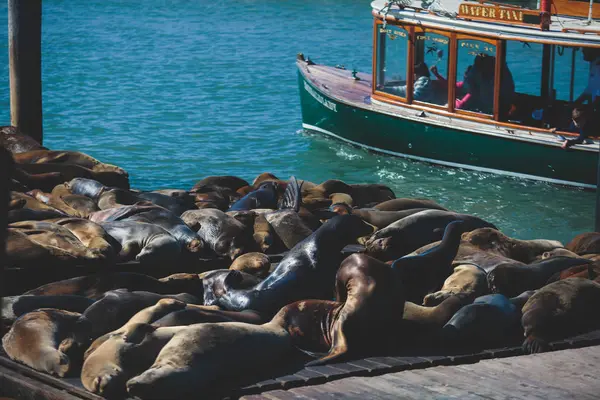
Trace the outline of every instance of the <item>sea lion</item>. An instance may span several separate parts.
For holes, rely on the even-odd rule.
[[[302,203],[310,210],[314,210],[320,208],[329,207],[332,203],[330,196],[335,193],[344,193],[352,196],[352,187],[349,185],[339,180],[328,180],[316,186],[302,191]]]
[[[0,303],[2,307],[0,315],[4,325],[12,324],[16,319],[22,315],[38,309],[47,308],[57,309],[79,313],[83,313],[94,301],[85,297],[73,295],[55,295],[45,296],[22,295],[18,296],[2,297]]]
[[[526,339],[523,343],[523,350],[527,353],[536,353],[546,351],[548,347],[548,342],[596,329],[600,326],[600,320],[597,311],[600,306],[600,284],[584,278],[570,278],[548,284],[532,295],[522,308],[522,317],[521,321]]]
[[[91,342],[89,322],[78,313],[55,309],[41,309],[23,315],[17,319],[10,330],[2,339],[3,348],[11,359],[18,361],[36,370],[63,377],[77,371],[80,365],[84,350]]]
[[[102,193],[107,187],[103,184],[95,180],[83,178],[75,178],[64,184],[66,188],[72,192],[73,194],[85,196],[97,201]]]
[[[16,229],[8,229],[6,243],[6,265],[25,268],[32,267],[38,267],[45,264],[58,265],[74,265],[81,262],[78,256],[68,251],[55,246],[49,246],[31,239],[28,235]]]
[[[463,220],[463,232],[483,227],[494,227],[493,225],[475,216],[433,209],[419,212],[406,217],[374,233],[365,244],[368,253],[384,261],[404,256],[425,245],[441,239],[446,225],[452,221]]]
[[[109,187],[105,187],[103,191],[100,194],[97,199],[97,203],[100,210],[106,210],[122,206],[134,205],[135,204],[143,201],[136,195],[138,194],[131,191],[118,188]],[[150,201],[146,203],[151,204]]]
[[[283,251],[285,247],[266,218],[265,214],[256,214],[253,227],[253,238],[262,253],[275,253]]]
[[[462,264],[454,267],[454,271],[444,282],[442,287],[439,291],[426,295],[423,300],[423,305],[430,307],[440,304],[444,300],[453,294],[464,293],[472,294],[475,298],[488,293],[487,273],[483,269],[475,265],[469,264]]]
[[[463,221],[457,220],[449,223],[445,228],[442,242],[428,251],[418,255],[402,257],[394,261],[391,267],[394,272],[395,277],[404,289],[405,295],[407,300],[418,304],[422,303],[424,296],[441,287],[444,281],[452,272],[452,262],[456,255],[460,242],[461,235],[467,227]]]
[[[145,264],[157,264],[163,262],[171,262],[179,258],[182,250],[180,242],[168,232],[164,229],[157,225],[143,222],[131,221],[114,221],[100,224],[106,231],[106,232],[121,244],[121,250],[118,255],[118,259],[122,262],[130,261],[134,259]]]
[[[121,249],[120,243],[113,238],[98,224],[88,220],[80,218],[61,218],[48,220],[47,221],[67,228],[82,244],[91,249],[96,249],[109,260],[115,259],[116,255]]]
[[[84,153],[71,151],[58,151],[42,149],[19,153],[14,155],[14,159],[17,164],[66,164],[77,165],[91,170],[95,172],[112,172],[127,176],[128,175],[122,168],[101,162],[94,158]]]
[[[491,292],[503,294],[508,297],[514,297],[526,291],[538,289],[545,285],[550,278],[556,273],[577,265],[583,265],[587,266],[593,263],[589,260],[579,258],[563,257],[553,257],[541,261],[524,266],[512,265],[500,265],[488,274],[487,278],[489,287]]]
[[[378,204],[396,198],[395,194],[392,189],[385,185],[381,184],[351,184],[350,186],[352,190],[352,197],[358,207],[362,207],[373,204]]]
[[[342,359],[351,354],[355,355],[364,354],[386,347],[390,339],[397,340],[396,335],[390,333],[401,331],[400,323],[402,319],[404,307],[404,297],[402,291],[396,287],[392,270],[382,262],[362,254],[353,254],[343,261],[336,275],[335,294],[335,301],[319,300],[301,300],[283,307],[270,322],[281,326],[290,334],[294,346],[311,355],[320,354],[319,358],[306,365],[319,365]]]
[[[199,181],[192,187],[191,192],[204,193],[215,191],[221,191],[224,189],[234,192],[240,188],[249,185],[249,183],[243,179],[235,176],[209,176]]]
[[[27,152],[35,150],[47,150],[47,148],[43,146],[30,136],[20,133],[17,127],[9,126],[0,126],[0,147],[3,147],[12,154],[15,154]]]
[[[34,210],[47,210],[56,212],[65,213],[61,211],[40,201],[34,197],[28,194],[12,191],[11,190],[10,197],[9,210],[22,208],[26,208]]]
[[[409,198],[397,198],[395,199],[388,200],[378,204],[373,207],[374,208],[381,211],[401,211],[409,209],[417,208],[430,209],[435,209],[445,211],[450,211],[442,206],[438,204],[434,201],[429,199]]]
[[[268,275],[271,265],[269,257],[263,253],[253,252],[251,253],[247,253],[235,259],[229,268],[231,270],[235,270],[253,275],[260,279],[264,278]]]
[[[584,278],[592,280],[597,280],[600,275],[600,266],[596,261],[592,264],[587,264],[577,265],[556,273],[550,277],[546,283],[547,284],[572,277],[577,277]]]
[[[586,232],[576,236],[567,244],[566,249],[575,253],[581,255],[592,253],[600,253],[600,233],[596,232]]]
[[[90,214],[99,210],[96,201],[86,196],[73,194],[68,188],[66,184],[56,185],[52,190],[51,195],[52,205],[56,208],[61,209],[72,210],[73,214],[69,212],[65,211],[69,214],[75,216],[79,216],[86,219]]]
[[[202,302],[194,296],[188,294],[168,295],[160,295],[155,293],[140,291],[131,292],[125,289],[115,289],[107,292],[98,300],[94,304],[87,308],[83,314],[92,324],[92,337],[96,338],[106,333],[117,329],[122,326],[133,316],[141,310],[156,304],[159,300],[164,298],[175,299],[185,303],[198,304]]]
[[[233,260],[252,249],[253,247],[253,240],[251,236],[251,231],[242,223],[238,220],[217,209],[204,209],[202,210],[192,210],[184,212],[181,217],[184,223],[192,229],[218,256],[227,257]]]
[[[83,178],[95,180],[107,186],[116,187],[124,189],[129,189],[129,179],[127,175],[117,171],[108,170],[104,171],[90,169],[74,164],[50,163],[27,163],[25,164],[18,164],[20,169],[30,174],[39,174],[57,172],[61,174],[63,182],[78,178]]]
[[[137,212],[122,219],[124,221],[135,221],[149,223],[161,227],[168,232],[181,243],[183,249],[191,253],[199,253],[203,251],[205,245],[201,238],[179,217],[169,210],[158,207],[145,210],[139,208]]]
[[[233,270],[213,270],[202,273],[198,276],[202,279],[203,287],[203,299],[205,305],[214,305],[219,297],[223,296],[228,290],[235,289],[248,289],[260,283],[261,279],[253,275],[241,271]]]
[[[542,253],[542,255],[537,257],[536,260],[543,260],[548,259],[554,257],[570,257],[575,258],[582,257],[577,254],[568,250],[565,248],[558,248]]]
[[[229,196],[225,196],[224,194],[217,192],[210,192],[206,193],[194,193],[194,201],[195,207],[199,209],[214,208],[225,211],[229,208],[230,200]]]
[[[176,310],[184,308],[185,304],[180,302],[163,299],[156,305],[145,309],[135,315],[123,326],[118,329],[95,340],[86,352],[81,373],[81,380],[84,387],[91,392],[110,398],[123,396],[125,392],[125,383],[132,377],[142,372],[152,364],[162,348],[176,333],[185,330],[185,326],[157,328],[148,323]]]
[[[329,196],[329,198],[333,206],[337,204],[344,204],[348,206],[348,207],[352,207],[354,202],[352,197],[348,194],[344,193],[334,193]]]
[[[119,206],[95,212],[89,215],[88,219],[94,222],[98,223],[118,221],[125,219],[138,213],[158,209],[162,209],[161,207],[148,203],[138,203],[130,205]]]
[[[411,209],[400,211],[382,211],[374,209],[352,209],[342,204],[333,204],[330,208],[330,210],[338,214],[354,214],[359,216],[366,222],[380,229],[386,228],[389,225],[406,217],[428,209],[420,208]]]
[[[177,216],[179,216],[186,211],[194,208],[194,198],[186,194],[185,196],[180,195],[176,196],[172,196],[155,192],[141,192],[136,194],[140,200],[147,201],[160,206],[170,211]]]
[[[137,291],[143,291],[152,292],[160,294],[179,293],[188,293],[198,298],[202,296],[203,291],[202,282],[196,273],[194,275],[196,279],[180,279],[168,277],[157,279],[150,276],[139,273],[127,272],[114,272],[112,273],[102,273],[72,278],[46,284],[37,288],[28,291],[23,294],[27,295],[44,296],[56,296],[65,295],[82,296],[94,300],[100,299],[107,292],[116,289],[126,289],[132,292]]]
[[[283,357],[292,351],[291,340],[286,331],[271,324],[257,325],[235,322],[203,323],[189,326],[176,333],[160,351],[151,367],[139,375],[129,380],[126,385],[129,395],[147,399],[185,398],[196,394],[205,390],[219,378],[233,378],[245,372],[266,370],[281,361]],[[172,328],[157,328],[156,333],[162,329],[174,329]]]
[[[495,228],[483,227],[485,228],[475,229],[470,232],[463,234],[462,240],[483,250],[496,253],[509,258],[523,262],[527,264],[531,263],[540,255],[547,251],[564,247],[561,243],[557,241],[540,239],[530,240],[521,240],[508,237]]]
[[[238,311],[248,309],[273,314],[283,306],[294,301],[310,298],[328,298],[331,282],[334,282],[336,271],[340,261],[341,250],[348,244],[354,242],[356,238],[367,234],[373,229],[363,222],[359,217],[351,215],[339,215],[328,221],[320,228],[289,251],[270,275],[253,288],[242,290],[228,289],[226,293],[217,299],[217,304],[225,309]]]
[[[286,249],[292,249],[297,244],[313,233],[313,232],[304,222],[297,212],[293,210],[280,210],[278,211],[264,214],[267,221],[273,229],[277,236],[283,243]]]
[[[500,345],[505,345],[523,336],[520,322],[522,304],[528,299],[522,298],[510,299],[501,294],[492,294],[476,298],[473,304],[467,305],[456,312],[443,328],[443,339],[445,343],[452,345],[466,345],[470,347],[484,347]],[[531,296],[534,292],[527,292],[526,296]]]
[[[20,208],[18,209],[10,210],[7,217],[9,225],[11,223],[22,221],[38,221],[59,218],[68,216],[57,210],[38,210],[26,208]]]

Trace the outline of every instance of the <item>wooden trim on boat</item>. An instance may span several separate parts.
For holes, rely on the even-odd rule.
[[[472,31],[449,25],[443,28],[428,25],[428,22],[421,22],[423,21],[414,22],[406,20],[401,20],[389,15],[385,17],[387,23],[390,23],[394,25],[404,25],[423,26],[427,28],[445,30],[448,32],[454,32],[469,35],[480,35],[483,37],[502,40],[506,40],[521,41],[533,43],[558,45],[572,47],[577,47],[600,48],[600,43],[582,43],[577,41],[582,39],[574,39],[571,42],[551,39],[544,40],[518,34],[508,33],[497,34],[492,32],[484,32],[478,31],[475,34],[475,27]],[[383,17],[379,15],[378,11],[373,10],[372,14],[378,21],[383,21]],[[441,20],[438,24],[444,24]]]
[[[493,120],[499,121],[500,107],[500,100],[502,69],[503,69],[505,54],[503,41],[497,41],[496,44],[495,74],[494,79]]]
[[[563,136],[568,136],[575,137],[579,135],[571,132],[557,131],[552,133],[550,129],[546,129],[497,121],[493,121],[492,116],[463,110],[461,113],[455,112],[453,113],[443,109],[430,108],[428,103],[421,103],[425,105],[408,104],[398,97],[380,92],[375,92],[371,97],[376,100],[393,105],[402,106],[415,110],[431,112],[437,114],[448,117],[463,119],[472,122],[485,123],[499,128],[518,129],[516,130],[544,133],[550,135],[554,135],[559,134]]]
[[[448,75],[448,110],[451,114],[455,112],[456,81],[457,67],[457,46],[456,33],[452,32],[451,35],[451,45],[449,51],[449,61],[450,65]]]

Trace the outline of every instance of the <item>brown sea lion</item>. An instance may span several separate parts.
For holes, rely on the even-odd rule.
[[[589,331],[600,327],[600,320],[597,311],[600,306],[600,284],[584,278],[569,278],[546,285],[530,297],[523,307],[522,311],[523,315],[521,320],[526,339],[523,344],[523,348],[526,353],[536,353],[546,351],[548,347],[548,342]]]
[[[428,307],[436,306],[451,295],[460,293],[471,294],[475,297],[478,297],[488,293],[489,290],[485,271],[477,266],[470,264],[462,264],[454,267],[454,271],[444,282],[442,288],[438,291],[424,296],[423,304]]]
[[[577,265],[556,273],[549,278],[546,284],[573,277],[577,277],[584,278],[592,280],[596,280],[600,275],[600,266],[596,261],[592,264],[587,264]]]
[[[245,186],[249,186],[249,183],[243,179],[235,176],[209,176],[195,183],[190,192],[206,193],[204,192],[226,189],[234,192],[238,189]]]
[[[422,211],[428,210],[427,209],[421,208],[410,209],[401,211],[382,211],[374,209],[353,209],[343,204],[333,204],[330,208],[330,210],[338,214],[354,214],[359,216],[366,222],[380,229],[385,228],[391,224],[404,218]]]
[[[297,244],[313,233],[313,232],[304,222],[298,213],[292,210],[279,210],[279,211],[268,213],[264,215],[269,224],[273,229],[277,236],[283,243],[286,249],[291,249]]]
[[[570,257],[575,258],[582,257],[575,253],[570,251],[565,248],[557,248],[543,253],[535,259],[538,260],[543,260],[548,259],[554,257]]]
[[[51,193],[51,203],[55,208],[62,209],[61,206],[73,211],[69,212],[65,211],[69,214],[75,216],[79,216],[86,219],[90,214],[99,210],[96,201],[86,196],[73,194],[64,183],[54,187]]]
[[[184,212],[180,217],[218,256],[227,257],[233,260],[243,254],[253,249],[253,239],[251,230],[238,220],[217,209],[205,209],[201,210],[192,210]]]
[[[11,359],[18,361],[36,370],[63,377],[77,371],[80,366],[84,350],[89,344],[91,340],[89,323],[78,313],[55,309],[41,309],[23,315],[16,320],[11,329],[2,339],[3,348]]]
[[[255,216],[253,228],[253,237],[261,252],[266,253],[277,253],[282,251],[285,249],[285,245],[281,241],[267,220],[265,214],[261,213]]]
[[[260,174],[255,178],[250,186],[254,188],[255,189],[259,187],[261,183],[269,181],[284,182],[273,174],[268,172],[265,172]]]
[[[185,330],[185,326],[161,328],[156,328],[149,323],[169,313],[185,307],[185,303],[180,302],[170,299],[163,299],[154,306],[146,308],[132,317],[127,323],[118,329],[95,340],[88,349],[85,354],[83,366],[81,372],[81,380],[84,387],[90,391],[108,398],[121,396],[125,394],[125,384],[127,380],[148,368],[152,363],[164,345],[178,332]]]
[[[65,213],[55,208],[40,201],[34,197],[30,195],[23,193],[12,191],[10,200],[9,205],[9,209],[15,209],[26,208],[34,210],[46,210],[58,212],[62,214]]]
[[[269,257],[263,253],[251,252],[252,253],[247,253],[235,259],[229,268],[231,270],[235,270],[253,275],[260,279],[265,278],[269,273],[271,265]]]
[[[79,263],[79,258],[68,251],[55,246],[49,246],[30,239],[28,235],[16,229],[8,229],[6,244],[6,265],[10,266],[27,268],[28,267],[38,267],[46,264],[59,265],[73,265]]]
[[[539,289],[544,286],[553,275],[571,267],[579,265],[591,265],[592,261],[580,258],[564,257],[554,257],[534,263],[525,266],[511,265],[500,265],[490,272],[487,277],[489,288],[492,293],[499,293],[509,297],[514,297],[526,291]]]
[[[91,306],[87,308],[83,314],[92,324],[92,337],[96,338],[106,333],[117,329],[122,326],[139,311],[155,304],[161,299],[166,298],[175,299],[186,303],[197,304],[201,304],[201,300],[189,294],[163,295],[149,292],[139,291],[131,292],[125,289],[115,289],[107,292]]]
[[[27,295],[35,295],[39,296],[44,295],[73,295],[86,297],[90,299],[97,300],[101,298],[105,292],[116,289],[126,289],[130,291],[146,291],[160,294],[179,293],[188,293],[197,297],[202,297],[202,282],[195,273],[194,275],[196,279],[180,279],[167,277],[161,279],[157,279],[150,276],[139,273],[127,272],[115,272],[111,273],[102,273],[72,278],[46,284],[35,289],[23,293]]]
[[[129,189],[129,180],[128,175],[122,173],[117,170],[99,170],[95,171],[75,164],[49,163],[24,163],[18,165],[20,169],[30,174],[39,174],[56,172],[60,173],[64,182],[69,181],[75,178],[85,178],[95,180],[107,186],[116,187],[124,189]]]
[[[16,154],[36,150],[48,150],[30,136],[20,133],[17,127],[9,126],[0,126],[0,146],[3,147],[12,154]]]
[[[446,211],[450,211],[442,206],[438,204],[434,201],[429,199],[409,198],[397,198],[395,199],[388,200],[374,206],[374,208],[381,211],[401,211],[409,209],[417,208],[430,209],[436,209]]]
[[[18,209],[10,210],[7,217],[8,219],[8,223],[11,223],[23,221],[36,221],[54,219],[66,217],[64,213],[58,211],[48,210],[34,210],[27,208],[20,208]]]
[[[88,248],[97,250],[109,260],[115,259],[116,255],[120,250],[120,244],[103,229],[101,225],[85,219],[79,218],[62,218],[58,219],[52,219],[46,221],[65,227],[82,243]]]
[[[375,232],[365,244],[368,253],[384,261],[401,257],[412,252],[418,248],[441,239],[445,228],[451,222],[459,220],[463,221],[463,233],[482,227],[495,227],[491,224],[480,218],[470,215],[432,209],[419,212],[398,220],[387,227]]]
[[[332,206],[338,204],[344,204],[350,207],[352,207],[354,202],[352,197],[348,194],[344,193],[334,193],[329,196],[330,201],[331,199]]]
[[[385,185],[381,184],[351,184],[352,192],[352,197],[355,203],[359,207],[363,207],[371,205],[375,205],[383,202],[391,200],[396,198],[395,194],[392,189]]]
[[[481,249],[499,254],[503,256],[529,264],[534,261],[537,257],[545,252],[564,247],[561,243],[557,241],[540,239],[530,240],[521,240],[508,237],[496,229],[485,227],[463,234],[462,240]]]
[[[586,232],[576,236],[567,244],[566,249],[580,255],[591,253],[600,253],[600,233],[596,232]]]
[[[17,164],[52,164],[56,163],[61,164],[71,164],[80,166],[96,172],[114,172],[124,175],[128,175],[122,168],[101,162],[85,153],[69,151],[58,151],[41,149],[39,150],[34,150],[13,155]]]
[[[316,186],[302,191],[302,203],[310,210],[329,207],[332,203],[330,196],[335,193],[344,193],[352,195],[352,187],[349,185],[339,180],[328,180]]]

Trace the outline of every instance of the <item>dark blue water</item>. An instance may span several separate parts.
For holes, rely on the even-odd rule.
[[[285,178],[293,174],[316,183],[333,177],[350,183],[379,182],[392,186],[398,196],[430,197],[452,209],[481,216],[498,225],[505,233],[521,238],[546,238],[567,241],[578,233],[593,229],[594,194],[540,183],[446,168],[375,155],[323,138],[302,133],[295,64],[296,53],[303,52],[320,64],[340,64],[366,72],[371,71],[372,20],[368,1],[305,0],[216,2],[171,0],[121,1],[112,0],[78,2],[58,0],[43,2],[43,96],[45,145],[55,149],[79,150],[128,170],[134,187],[142,189],[175,187],[187,188],[206,175],[230,174],[249,179],[266,170]],[[7,4],[0,2],[0,125],[10,124],[7,40]]]

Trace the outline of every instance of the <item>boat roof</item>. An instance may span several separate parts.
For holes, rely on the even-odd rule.
[[[547,31],[535,26],[519,26],[507,22],[467,20],[459,17],[459,9],[461,4],[480,6],[491,4],[513,10],[536,11],[509,4],[488,3],[473,1],[445,0],[403,0],[391,2],[387,0],[374,0],[371,4],[374,15],[381,17],[392,17],[396,20],[416,24],[423,24],[431,28],[459,31],[476,35],[485,33],[505,39],[514,40],[539,40],[567,45],[579,45],[600,46],[600,20],[594,19],[589,24],[587,18],[559,15],[551,15],[551,22]]]

